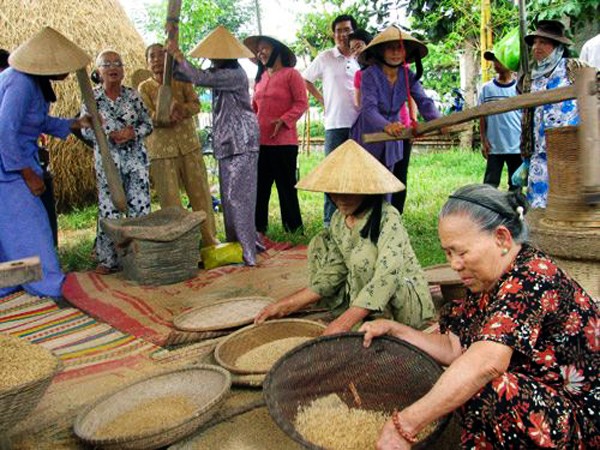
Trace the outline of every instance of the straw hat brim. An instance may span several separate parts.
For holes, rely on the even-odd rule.
[[[427,56],[428,52],[427,46],[422,42],[407,33],[402,31],[395,26],[391,26],[374,37],[370,44],[365,47],[358,56],[358,62],[361,64],[367,64],[373,55],[373,52],[379,50],[378,47],[388,42],[390,42],[402,40],[404,46],[406,50],[406,61],[410,63],[414,62],[418,57],[422,59]]]
[[[219,26],[203,39],[189,52],[189,56],[196,58],[221,59],[230,59],[253,58],[254,54],[244,45],[240,42],[223,26]]]
[[[567,46],[572,46],[573,42],[569,39],[565,37],[559,36],[555,34],[542,31],[535,31],[524,37],[525,42],[528,46],[532,46],[534,41],[534,37],[542,37]]]
[[[366,150],[353,140],[349,139],[332,152],[309,174],[296,184],[296,188],[309,191],[345,194],[358,194],[371,195],[398,192],[405,189],[404,184],[399,180],[382,164]]]
[[[269,41],[280,45],[283,53],[284,51],[287,55],[290,62],[290,67],[295,67],[297,62],[297,58],[293,52],[290,48],[280,41],[276,39],[269,36],[261,35],[254,35],[256,36],[251,36],[245,39],[243,42],[253,53],[256,57],[258,46],[259,40],[264,40]]]
[[[91,62],[90,56],[82,49],[53,28],[49,27],[44,27],[41,31],[19,46],[9,57],[9,62],[10,66],[21,72],[33,75],[56,75],[68,73],[76,71],[85,67]]]

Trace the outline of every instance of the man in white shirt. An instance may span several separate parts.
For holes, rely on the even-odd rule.
[[[599,34],[585,42],[581,50],[580,59],[585,62],[598,69],[600,69],[600,34]]]
[[[325,150],[326,156],[349,138],[350,129],[359,114],[354,101],[354,87],[353,83],[355,72],[361,68],[353,57],[349,44],[348,37],[357,27],[355,19],[348,15],[340,15],[334,19],[332,25],[335,47],[321,52],[303,73],[308,91],[324,106],[325,122]],[[325,196],[324,221],[325,226],[329,225],[331,216],[335,210],[335,206],[327,196]],[[322,80],[323,94],[315,87],[314,83],[318,78]]]

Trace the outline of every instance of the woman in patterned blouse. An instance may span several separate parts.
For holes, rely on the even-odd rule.
[[[466,298],[447,305],[440,319],[441,334],[427,335],[400,324],[387,321],[375,321],[362,326],[367,347],[375,336],[390,334],[416,345],[448,368],[427,395],[396,414],[382,429],[377,449],[408,449],[413,437],[428,424],[456,409],[460,410],[463,448],[492,449],[550,448],[569,449],[600,448],[600,317],[598,307],[586,292],[545,254],[526,243],[527,229],[523,216],[527,204],[521,193],[505,193],[486,185],[469,185],[452,194],[440,213],[439,223],[440,240],[453,269],[457,271],[469,291]]]
[[[382,199],[384,194],[404,189],[403,184],[369,153],[352,140],[348,140],[336,149],[310,174],[298,183],[297,188],[327,193],[337,207],[329,227],[313,238],[308,249],[309,273],[309,286],[268,306],[256,316],[256,322],[285,316],[317,302],[331,310],[337,317],[326,329],[325,334],[348,331],[366,318],[384,314],[414,327],[420,327],[433,316],[434,308],[424,273],[417,260],[398,211]]]
[[[110,152],[120,174],[127,200],[127,217],[137,217],[147,215],[150,211],[149,162],[143,139],[153,131],[152,121],[137,91],[129,87],[123,86],[124,70],[121,56],[116,52],[108,50],[99,54],[96,60],[96,64],[101,83],[94,91],[98,111],[103,119],[103,127],[108,139]],[[122,215],[112,202],[105,173],[103,167],[99,148],[92,129],[82,130],[83,137],[94,141],[95,168],[97,181],[99,219],[107,218],[112,219],[121,218]],[[119,262],[114,245],[98,223],[97,232],[96,252],[98,260],[97,273],[106,274],[119,270]],[[86,112],[85,105],[81,109]]]

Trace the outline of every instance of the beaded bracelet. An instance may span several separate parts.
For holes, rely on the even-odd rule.
[[[411,444],[415,444],[417,442],[417,438],[413,436],[411,436],[408,432],[404,430],[401,424],[400,425],[399,413],[396,409],[392,416],[392,420],[397,432],[400,436]]]

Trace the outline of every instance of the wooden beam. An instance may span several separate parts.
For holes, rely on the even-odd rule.
[[[600,204],[600,125],[599,108],[600,104],[596,79],[596,68],[586,67],[579,70],[575,84],[577,92],[578,110],[580,118],[580,125],[578,131],[579,146],[581,153],[580,164],[582,176],[582,187],[584,199],[588,204]]]
[[[0,288],[4,287],[15,286],[42,279],[42,271],[40,258],[36,256],[23,259],[0,263]]]
[[[484,104],[480,106],[471,108],[437,119],[424,123],[419,123],[415,129],[409,128],[405,129],[399,136],[393,136],[383,132],[363,134],[362,138],[364,143],[373,143],[407,139],[411,139],[419,135],[425,134],[451,126],[463,123],[483,117],[503,113],[514,110],[536,107],[547,104],[556,103],[577,98],[577,93],[574,86],[560,88],[519,95],[508,99]]]

